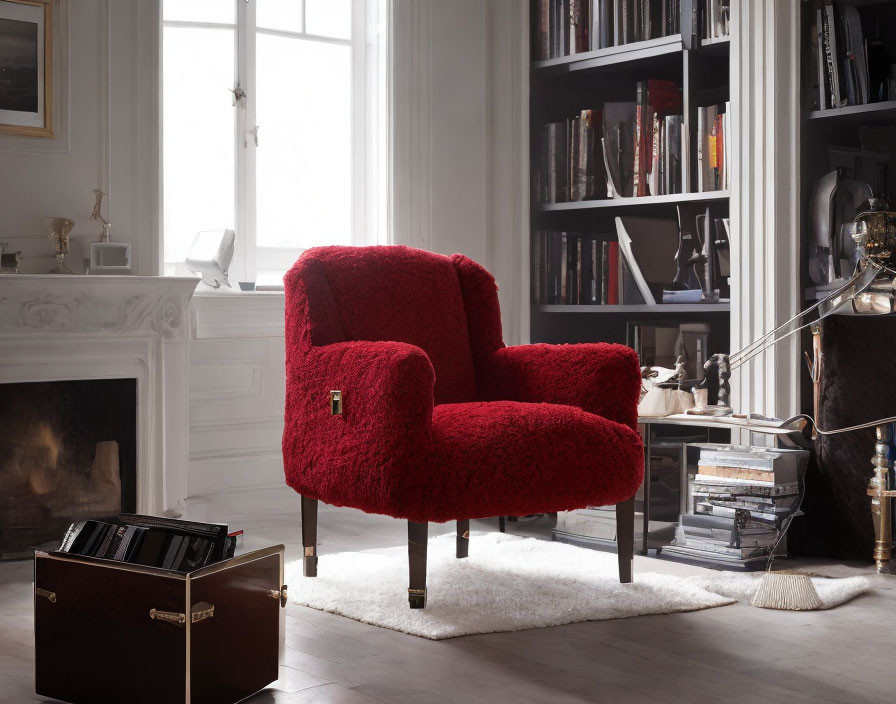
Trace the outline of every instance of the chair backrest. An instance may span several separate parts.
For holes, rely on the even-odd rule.
[[[334,312],[342,331],[328,333],[325,341],[400,341],[420,347],[429,357],[436,374],[434,398],[436,404],[474,401],[477,397],[475,372],[463,295],[454,262],[448,257],[402,246],[350,247],[333,246],[307,250],[287,279],[287,286],[296,284],[292,277],[303,276],[303,272],[321,271],[327,282],[305,287],[308,292],[307,316],[312,319],[332,320]],[[334,307],[334,311],[314,309]],[[336,321],[327,324],[331,329]]]

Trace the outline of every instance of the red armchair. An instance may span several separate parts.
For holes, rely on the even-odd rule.
[[[634,495],[643,478],[643,447],[635,425],[640,383],[638,358],[628,347],[608,344],[504,346],[496,283],[485,269],[461,254],[448,257],[404,247],[318,247],[305,252],[286,276],[286,406],[283,451],[286,482],[301,495],[305,576],[316,576],[317,500],[409,520],[409,599],[412,609],[425,606],[427,522],[457,520],[457,557],[468,556],[469,518],[553,512],[616,503],[620,582],[631,582],[634,529]]]

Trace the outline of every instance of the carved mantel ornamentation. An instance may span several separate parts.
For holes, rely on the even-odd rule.
[[[122,276],[9,275],[0,277],[0,335],[39,333],[118,336],[159,336],[165,340],[186,340],[189,332],[189,303],[198,280],[193,278]]]

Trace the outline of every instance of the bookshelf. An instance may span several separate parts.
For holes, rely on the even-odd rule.
[[[807,113],[807,120],[813,121],[818,120],[835,121],[840,123],[865,124],[876,122],[883,122],[887,123],[896,122],[896,99],[881,102],[858,105],[851,105],[839,108],[830,108],[823,110],[813,110]]]
[[[698,41],[687,41],[679,29],[688,27],[686,19],[671,28],[678,30],[664,36],[539,60],[539,0],[533,0],[530,25],[534,33],[529,76],[529,143],[533,190],[530,202],[531,260],[545,260],[547,245],[538,239],[541,232],[588,233],[587,242],[618,243],[615,218],[655,218],[675,222],[674,244],[678,244],[678,206],[686,206],[689,214],[709,212],[714,219],[729,218],[729,189],[700,188],[697,172],[697,131],[701,106],[715,105],[731,100],[731,43],[728,35],[710,36],[712,32],[700,31]],[[577,199],[543,195],[547,156],[544,125],[577,117],[584,110],[602,110],[606,103],[635,102],[638,83],[652,80],[671,82],[680,90],[681,132],[689,136],[682,144],[682,168],[679,188],[656,188],[660,194],[607,196],[606,184],[597,183],[593,196]],[[530,298],[530,335],[532,342],[567,343],[602,341],[627,344],[634,324],[674,330],[683,324],[708,325],[710,339],[703,345],[716,353],[729,349],[732,307],[726,299],[711,303],[648,303],[625,300],[620,285],[617,304],[605,299],[601,304],[581,300],[581,282],[578,303],[543,300],[543,289]],[[665,460],[680,457],[682,442],[725,441],[731,438],[728,429],[674,426],[652,423],[640,426],[647,445],[664,461],[647,462],[647,479],[636,500],[643,549],[660,549],[671,542],[681,503],[680,474],[670,477]],[[561,525],[555,532],[555,539],[598,548],[613,542]],[[670,259],[669,282],[675,274],[675,262]],[[551,6],[564,0],[547,0]],[[700,30],[705,19],[701,14]]]
[[[867,47],[864,53],[867,70],[868,95],[856,94],[856,85],[862,86],[857,77],[862,67],[856,63],[857,71],[847,79],[844,60],[840,68],[838,87],[842,88],[842,106],[834,107],[830,75],[818,72],[818,17],[825,24],[826,2],[803,3],[801,23],[801,71],[803,116],[800,172],[801,180],[801,275],[806,303],[823,297],[827,292],[810,267],[815,247],[815,227],[811,213],[813,206],[813,192],[820,179],[838,169],[842,172],[840,178],[866,183],[876,196],[885,187],[884,195],[892,201],[896,195],[896,137],[887,135],[896,135],[896,79],[890,67],[896,57],[896,2],[892,0],[869,0],[849,8],[859,22],[860,36]],[[844,6],[834,4],[830,10],[838,27],[842,27],[846,16]],[[885,77],[875,80],[874,53],[880,57],[881,70],[885,70]],[[880,164],[886,171],[886,184],[881,184]],[[837,51],[842,55],[845,49],[842,42]],[[809,409],[805,402],[809,395],[803,392],[804,406]],[[832,239],[839,234],[831,231]],[[843,39],[842,30],[836,36]],[[875,43],[880,50],[872,50]],[[838,219],[831,227],[837,228]]]
[[[730,313],[730,303],[697,303],[695,304],[663,304],[659,306],[655,305],[639,304],[624,305],[620,304],[612,305],[555,305],[545,304],[532,306],[533,310],[544,313],[559,313],[573,315],[612,314],[671,314],[694,313],[706,314],[719,313]]]
[[[802,3],[800,21],[801,142],[799,155],[800,199],[800,268],[805,305],[825,296],[826,268],[819,269],[817,261],[842,258],[838,279],[851,276],[853,263],[851,257],[836,257],[819,234],[828,228],[833,244],[840,235],[839,223],[851,221],[868,192],[893,200],[896,195],[896,82],[892,67],[896,56],[896,1],[869,0],[848,4],[822,2]],[[873,433],[855,434],[819,439],[807,479],[805,528],[796,546],[804,554],[837,554],[842,558],[870,558],[874,535],[866,493],[868,456],[874,444]],[[800,376],[801,410],[815,416],[823,428],[850,424],[843,421],[860,413],[864,419],[885,416],[892,407],[893,388],[888,364],[881,368],[866,364],[866,356],[849,365],[843,357],[843,349],[863,350],[859,335],[863,328],[873,331],[875,349],[891,349],[896,338],[893,318],[837,316],[825,320],[820,327],[821,364],[817,402],[813,380],[808,374]],[[851,25],[852,33],[837,32],[836,60],[828,64],[823,29],[831,17],[838,28]],[[875,390],[858,400],[836,392],[847,387]],[[839,106],[833,99],[832,74],[843,89]],[[807,330],[802,339],[803,351],[813,356],[812,338]],[[827,215],[823,207],[829,202],[837,204]],[[852,54],[851,46],[862,46],[862,53]]]
[[[684,48],[684,37],[679,31],[670,35],[530,62],[530,160],[535,170],[541,168],[539,141],[543,124],[573,116],[581,109],[596,108],[607,102],[634,101],[637,82],[652,79],[670,80],[681,88],[682,131],[694,136],[698,120],[698,104],[721,94],[726,100],[730,98],[730,36],[703,37],[694,50]],[[640,320],[669,320],[676,315],[684,322],[708,320],[712,327],[711,347],[715,350],[728,349],[731,305],[726,301],[715,303],[673,304],[570,304],[533,301],[530,310],[530,326],[532,342],[573,342],[592,340],[626,343],[627,323]],[[530,211],[530,231],[588,232],[609,243],[617,240],[614,221],[617,216],[677,219],[677,205],[688,204],[711,207],[714,218],[729,216],[729,190],[698,190],[696,177],[697,145],[692,137],[686,157],[681,193],[544,202],[533,194]],[[538,0],[532,4],[531,26],[538,32]]]
[[[561,71],[590,71],[615,66],[619,64],[633,65],[637,63],[680,52],[682,45],[682,34],[668,36],[570,55],[543,60],[537,60],[532,63],[532,71],[546,74]]]
[[[572,211],[594,209],[614,210],[636,208],[648,208],[652,206],[669,205],[692,202],[706,202],[727,201],[729,197],[728,191],[709,191],[707,192],[664,194],[655,196],[625,197],[554,203],[540,203],[536,206],[541,212],[562,211]]]

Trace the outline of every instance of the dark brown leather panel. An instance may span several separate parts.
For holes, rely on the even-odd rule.
[[[193,608],[202,603],[215,605],[214,616],[191,625],[190,645],[191,655],[190,678],[191,704],[215,704],[238,701],[261,689],[278,678],[280,602],[270,591],[280,589],[282,552],[238,565],[232,568],[191,579],[190,591]]]
[[[150,619],[150,609],[183,613],[185,606],[185,581],[126,569],[105,567],[87,562],[64,559],[38,554],[35,558],[35,587],[55,594],[55,603],[45,596],[35,596],[35,677],[37,694],[77,704],[118,704],[128,702],[135,704],[185,701],[186,628]],[[135,671],[146,676],[135,682]]]

